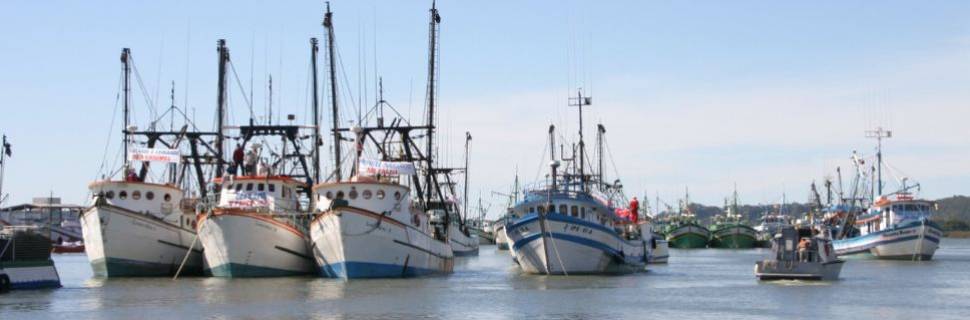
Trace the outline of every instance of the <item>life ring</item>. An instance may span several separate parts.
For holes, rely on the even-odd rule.
[[[0,293],[10,291],[11,287],[11,282],[9,277],[5,274],[0,274]]]

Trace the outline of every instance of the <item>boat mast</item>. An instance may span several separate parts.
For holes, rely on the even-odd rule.
[[[597,174],[600,185],[604,184],[603,163],[604,139],[606,130],[602,124],[597,124],[597,139],[598,169]]]
[[[589,191],[586,184],[587,178],[585,174],[585,146],[583,132],[584,132],[583,127],[582,107],[591,104],[591,97],[584,97],[581,90],[577,90],[577,97],[569,99],[569,106],[574,106],[578,107],[579,115],[579,146],[580,152],[579,173],[581,181],[581,186],[583,191]]]
[[[467,216],[462,219],[463,222],[466,219],[469,211],[468,202],[469,180],[469,148],[472,137],[469,132],[466,132],[465,151],[465,156],[464,185],[464,193],[463,197],[464,199],[463,212]]]
[[[217,154],[216,177],[221,177],[224,170],[224,147],[223,143],[224,137],[224,127],[226,103],[226,97],[227,65],[230,59],[228,50],[225,39],[218,39],[218,77],[217,110],[217,138],[215,144]],[[202,179],[201,171],[198,178]]]
[[[310,39],[311,49],[311,53],[313,96],[312,106],[313,110],[313,125],[314,129],[313,140],[313,149],[312,153],[313,163],[313,172],[311,185],[320,182],[320,155],[319,148],[322,143],[320,137],[319,109],[318,86],[317,51],[319,51],[317,38],[314,37]]]
[[[7,156],[10,152],[10,145],[7,140],[7,136],[3,134],[2,139],[2,144],[0,144],[0,207],[5,199],[3,192],[3,183],[5,172]]]
[[[130,114],[129,110],[130,94],[130,48],[123,48],[121,56],[121,60],[123,68],[123,151],[123,168],[126,171],[122,174],[126,176],[129,169],[128,149],[130,141],[129,132]]]
[[[426,173],[427,190],[430,197],[432,194],[432,184],[434,172],[432,169],[433,161],[434,123],[436,96],[436,71],[437,53],[437,36],[439,28],[440,16],[436,7],[436,3],[434,0],[430,10],[429,33],[429,50],[427,96],[428,109],[427,120],[427,143],[426,158],[428,169]]]
[[[866,132],[866,138],[873,138],[877,140],[877,190],[879,195],[883,195],[882,170],[882,155],[881,150],[882,140],[888,138],[892,137],[892,130],[885,130],[880,126],[875,130],[871,130]]]
[[[332,15],[329,2],[327,2],[327,10],[325,14],[325,18],[323,24],[327,31],[327,43],[329,70],[330,87],[332,115],[332,132],[334,140],[333,144],[334,172],[335,181],[342,181],[341,160],[341,135],[339,129],[339,118],[337,94],[337,87],[335,65],[336,63],[334,46],[335,38],[333,26]]]

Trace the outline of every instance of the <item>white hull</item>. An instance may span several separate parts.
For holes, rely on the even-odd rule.
[[[458,225],[453,225],[449,230],[449,243],[451,244],[453,255],[457,257],[468,256],[475,256],[479,254],[479,239],[477,235],[473,233],[470,235],[466,235],[460,231]]]
[[[497,226],[495,233],[495,242],[497,246],[498,250],[509,250],[508,238],[504,226]]]
[[[587,274],[636,272],[644,270],[648,254],[643,241],[629,241],[621,239],[614,231],[592,223],[558,214],[547,214],[545,219],[532,215],[505,226],[514,257],[524,272],[535,274]],[[544,228],[540,221],[546,222]],[[546,232],[542,233],[543,227]]]
[[[187,226],[180,226],[112,205],[95,205],[81,215],[81,223],[86,253],[96,275],[108,277],[123,276],[169,276],[174,274],[185,257],[195,237],[195,233]],[[203,268],[203,258],[201,246],[196,244],[184,266],[181,274],[190,275],[201,275]]]
[[[915,260],[930,260],[939,246],[940,239],[944,236],[942,232],[933,222],[922,223],[917,220],[897,227],[876,232],[857,237],[832,241],[838,255],[868,254],[874,257],[882,259]]]
[[[659,238],[656,241],[656,247],[651,250],[649,258],[648,263],[653,264],[664,264],[668,262],[669,254],[669,246],[667,241]]]
[[[383,216],[361,209],[342,207],[322,213],[311,223],[310,230],[312,251],[322,276],[334,278],[392,278],[451,273],[454,262],[452,248],[447,242],[440,241],[405,222],[400,222],[388,216]]]
[[[305,236],[297,229],[267,217],[242,213],[227,213],[223,214],[214,214],[200,220],[199,237],[205,251],[205,256],[211,275],[221,277],[263,277],[303,275],[312,273],[313,269],[312,257],[309,253]]]

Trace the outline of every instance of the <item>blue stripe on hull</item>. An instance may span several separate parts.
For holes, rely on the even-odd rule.
[[[304,272],[264,267],[233,263],[229,263],[213,267],[206,271],[214,277],[225,277],[229,278],[238,277],[278,277],[295,276],[308,275]]]
[[[446,273],[441,270],[418,268],[410,266],[405,268],[403,265],[361,262],[341,262],[325,265],[320,268],[320,275],[324,277],[333,278],[353,279],[368,278],[397,278],[412,277]]]
[[[20,290],[43,289],[49,289],[60,288],[62,287],[61,283],[57,280],[38,280],[40,281],[17,282],[11,283],[10,289],[15,290]]]
[[[554,239],[566,241],[592,248],[602,251],[612,257],[619,259],[627,264],[635,264],[646,263],[646,257],[642,257],[642,259],[629,259],[623,251],[619,251],[608,245],[591,239],[565,234],[547,232],[545,235]],[[541,239],[540,234],[534,234],[514,242],[513,249],[516,250],[538,239]]]

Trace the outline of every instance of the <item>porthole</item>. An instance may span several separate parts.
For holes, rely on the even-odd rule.
[[[163,196],[163,200],[166,202],[172,201],[171,200],[171,195],[167,193]]]
[[[368,200],[372,198],[373,194],[371,190],[366,190],[362,192],[362,195],[363,199]]]
[[[358,190],[357,192],[356,188],[352,188],[348,195],[350,199],[356,199],[358,196]]]
[[[399,191],[395,191],[394,196],[395,200],[401,200],[402,196],[401,192]]]
[[[342,191],[338,191],[336,195],[336,199],[343,199],[344,197],[344,192]]]
[[[120,191],[118,195],[119,199],[123,199],[121,200],[127,199],[127,192],[125,191]]]
[[[329,199],[333,199],[334,196],[332,191],[327,191],[325,195],[325,198],[329,200]]]
[[[384,190],[378,190],[376,193],[377,200],[378,199],[383,199],[385,198],[385,194]]]
[[[133,191],[131,196],[133,200],[140,200],[141,198],[141,192],[136,190],[137,191]]]
[[[105,197],[108,199],[113,199],[115,195],[114,191],[108,191],[105,193]]]
[[[148,200],[153,200],[154,198],[154,193],[152,191],[148,191],[147,193],[146,191],[145,198]]]

